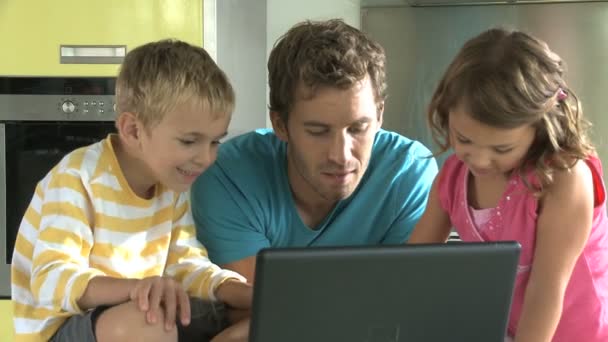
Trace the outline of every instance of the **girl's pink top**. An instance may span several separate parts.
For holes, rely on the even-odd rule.
[[[445,162],[439,174],[439,197],[442,207],[448,214],[453,225],[463,241],[469,242],[490,241],[518,241],[522,246],[508,328],[509,335],[514,336],[521,313],[525,291],[533,261],[538,213],[538,200],[525,186],[521,178],[515,174],[511,176],[506,189],[497,206],[493,208],[472,211],[468,203],[467,188],[470,173],[466,165],[453,154]],[[608,342],[608,223],[605,204],[606,194],[602,176],[602,168],[600,160],[592,157],[585,161],[593,173],[595,203],[593,215],[593,226],[587,243],[575,266],[565,294],[561,318],[552,341],[557,342],[583,341],[588,342]]]

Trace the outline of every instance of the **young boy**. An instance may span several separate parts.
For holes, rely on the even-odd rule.
[[[20,226],[13,256],[12,271],[12,293],[16,341],[177,341],[210,339],[229,324],[222,302],[233,308],[247,309],[250,305],[252,289],[239,274],[219,268],[208,260],[206,251],[196,239],[186,191],[195,179],[215,160],[219,140],[226,134],[234,104],[234,92],[225,75],[203,49],[179,41],[165,40],[144,45],[133,50],[125,58],[116,85],[117,134],[111,134],[104,141],[71,152],[40,181]]]

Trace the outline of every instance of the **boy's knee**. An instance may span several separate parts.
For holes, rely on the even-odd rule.
[[[106,310],[100,315],[96,322],[95,333],[98,342],[143,341],[148,341],[152,342],[159,341],[163,341],[177,342],[178,338],[177,327],[173,327],[170,331],[165,330],[164,318],[164,313],[160,311],[154,324],[147,323],[146,316],[146,312],[140,311],[135,302],[129,302],[115,306]]]

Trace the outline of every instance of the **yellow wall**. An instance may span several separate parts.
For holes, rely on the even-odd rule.
[[[88,65],[78,64],[66,65],[59,64],[59,44],[82,45],[127,45],[127,51],[146,42],[166,38],[178,38],[202,47],[203,27],[203,0],[110,0],[98,1],[64,0],[43,1],[35,0],[2,0],[0,4],[0,35],[2,39],[0,58],[0,75],[43,76],[115,76],[119,65]]]
[[[0,342],[13,342],[13,333],[12,312],[12,308],[10,300],[0,300]]]

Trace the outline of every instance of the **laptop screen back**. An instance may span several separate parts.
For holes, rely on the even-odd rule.
[[[334,342],[339,341],[358,342],[423,342],[467,341],[502,342],[505,334],[520,248],[516,242],[468,243],[359,247],[274,249],[266,249],[258,253],[250,341],[257,342]]]

